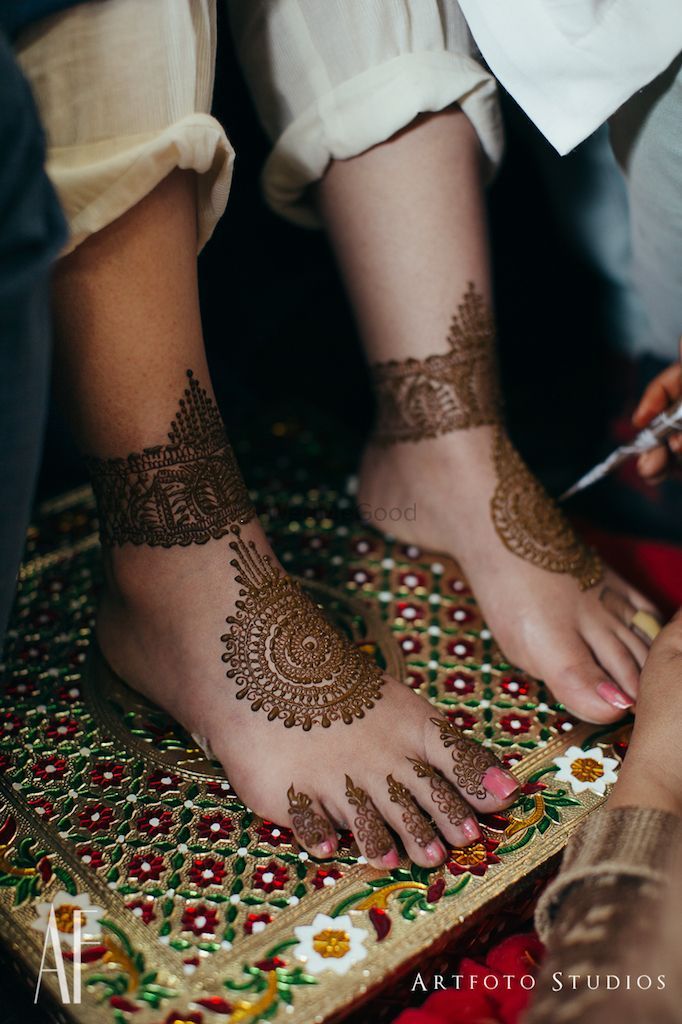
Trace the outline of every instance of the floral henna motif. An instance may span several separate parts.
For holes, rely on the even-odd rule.
[[[289,804],[289,815],[291,819],[293,831],[307,849],[319,846],[329,834],[329,826],[326,820],[313,809],[311,797],[302,792],[296,793],[293,783],[287,791],[287,796]]]
[[[409,789],[390,774],[387,777],[389,795],[391,802],[398,804],[402,809],[402,821],[406,830],[420,847],[425,847],[432,842],[436,835],[435,831],[420,811]]]
[[[267,555],[260,556],[253,541],[244,543],[238,526],[232,526],[232,533],[236,539],[229,544],[237,557],[231,560],[240,588],[236,614],[227,618],[229,631],[221,637],[226,649],[222,657],[228,667],[227,676],[238,685],[237,698],[250,701],[252,710],[266,712],[270,721],[280,719],[286,727],[300,726],[307,731],[317,724],[327,727],[338,720],[350,725],[356,718],[362,718],[381,696],[382,672],[375,663],[332,626],[318,606],[305,595],[297,582],[281,572]]]
[[[603,568],[600,558],[577,537],[567,519],[546,493],[541,485],[534,477],[502,429],[497,428],[493,456],[497,479],[497,485],[491,503],[491,512],[494,526],[499,537],[511,552],[539,567],[554,572],[571,574],[577,579],[582,591],[597,584],[603,576]]]
[[[457,786],[469,797],[484,799],[488,794],[483,782],[483,778],[489,767],[499,764],[493,753],[476,742],[466,738],[454,724],[447,719],[433,717],[430,721],[439,728],[441,741],[446,748],[450,748],[453,761],[453,773]]]
[[[110,546],[127,543],[167,547],[200,544],[226,535],[233,524],[250,522],[255,513],[218,411],[205,389],[201,387],[191,371],[187,371],[188,383],[168,435],[169,444],[156,446],[121,458],[108,459],[88,458],[87,463],[97,500],[102,542]]]
[[[423,360],[413,358],[373,365],[372,370],[377,396],[378,420],[374,441],[382,445],[433,438],[455,430],[496,423],[499,418],[499,396],[494,344],[494,320],[482,297],[471,282],[452,322],[448,340],[450,349],[447,353],[432,355]]]
[[[393,841],[380,815],[372,803],[367,792],[360,787],[356,787],[350,777],[346,774],[346,796],[351,806],[358,808],[352,827],[356,840],[367,858],[371,860],[379,858],[388,853],[393,846]]]
[[[472,810],[439,772],[430,765],[418,759],[408,758],[419,778],[430,778],[431,797],[438,810],[453,827],[458,827],[472,814]]]

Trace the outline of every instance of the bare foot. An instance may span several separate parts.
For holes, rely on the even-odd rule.
[[[127,544],[104,550],[107,581],[98,616],[97,635],[102,652],[115,672],[211,747],[243,801],[262,817],[291,825],[301,845],[320,858],[334,854],[337,824],[351,826],[364,856],[376,867],[391,868],[399,862],[392,830],[400,837],[409,856],[421,866],[434,866],[446,858],[445,844],[463,846],[480,837],[474,814],[509,806],[518,786],[487,749],[463,737],[424,700],[392,678],[382,676],[365,655],[348,645],[279,566],[256,519],[220,540],[171,549]]]
[[[469,579],[490,628],[509,660],[545,682],[558,700],[581,719],[602,723],[618,720],[637,699],[639,672],[647,654],[647,642],[627,625],[637,610],[657,611],[650,602],[608,568],[601,573],[600,561],[582,546],[565,522],[558,518],[551,501],[521,461],[501,427],[494,425],[450,432],[438,437],[385,445],[370,443],[363,455],[357,501],[362,515],[371,523],[374,508],[417,508],[414,521],[401,520],[400,539],[429,549],[449,552],[458,559]]]

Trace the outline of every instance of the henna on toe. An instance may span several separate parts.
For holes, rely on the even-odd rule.
[[[352,823],[352,829],[356,840],[362,852],[368,861],[380,861],[387,866],[397,866],[398,858],[392,838],[382,818],[365,790],[355,785],[350,776],[345,776],[346,789],[345,794],[349,804],[356,809]]]
[[[506,802],[519,788],[519,784],[512,774],[501,768],[498,758],[488,749],[464,736],[456,726],[448,719],[433,717],[430,721],[439,728],[441,744],[450,750],[453,762],[452,770],[457,788],[469,799],[484,800],[489,795]]]
[[[334,831],[329,821],[316,811],[312,805],[312,799],[306,794],[302,792],[297,793],[292,782],[287,792],[292,830],[304,847],[310,851],[317,849],[323,857],[330,856],[335,848]]]

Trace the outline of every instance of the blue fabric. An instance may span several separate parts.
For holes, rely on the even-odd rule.
[[[0,0],[0,26],[11,39],[33,22],[77,4],[80,0]]]

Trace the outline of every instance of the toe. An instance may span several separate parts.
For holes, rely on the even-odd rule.
[[[639,686],[640,669],[633,655],[629,649],[618,637],[609,624],[603,626],[592,636],[587,632],[585,639],[589,644],[598,662],[607,674],[611,681],[630,698],[630,705],[634,704]]]
[[[292,783],[287,792],[288,810],[292,830],[299,844],[312,855],[320,859],[328,858],[336,851],[338,843],[335,829],[324,811],[320,802],[303,791],[297,791]]]
[[[427,734],[426,741],[427,761],[440,770],[461,795],[475,810],[485,813],[502,809],[512,803],[519,789],[519,783],[512,774],[503,768],[499,760],[490,749],[464,736],[458,728],[445,717],[430,718],[431,729]]]
[[[356,842],[363,855],[372,866],[381,869],[398,867],[400,858],[392,837],[381,815],[365,790],[355,784],[347,774],[345,780],[345,795],[348,808],[347,813]]]
[[[586,643],[577,636],[571,647],[557,653],[557,663],[563,665],[548,682],[556,699],[562,702],[570,713],[583,720],[600,724],[607,724],[619,720],[633,702],[614,682],[598,664]]]
[[[414,795],[421,805],[432,817],[441,834],[450,845],[456,847],[466,846],[480,838],[480,828],[470,805],[466,803],[459,793],[441,773],[431,765],[417,758],[408,758],[416,777],[411,784]]]
[[[390,773],[386,778],[386,788],[384,794],[374,793],[375,802],[387,822],[400,837],[407,853],[411,860],[424,867],[433,867],[443,862],[446,856],[446,850],[429,818],[422,811],[412,791],[412,782],[407,776],[407,771],[403,771],[404,780]]]

